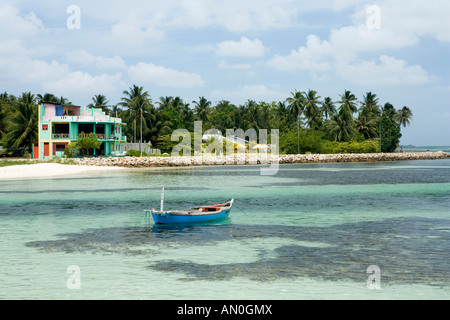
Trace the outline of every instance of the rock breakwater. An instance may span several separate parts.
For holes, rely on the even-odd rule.
[[[450,155],[442,151],[435,152],[416,152],[394,153],[345,154],[306,154],[284,155],[270,155],[265,154],[222,156],[203,156],[149,157],[118,157],[73,159],[74,163],[79,165],[102,166],[109,166],[135,168],[150,167],[173,167],[196,166],[219,165],[239,165],[278,164],[311,163],[355,162],[397,161],[408,160],[420,160],[443,159],[449,157]]]

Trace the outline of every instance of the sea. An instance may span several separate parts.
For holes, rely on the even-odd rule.
[[[433,151],[431,152],[438,151],[443,151],[447,153],[450,153],[450,146],[424,146],[406,145],[400,145],[397,149],[398,152],[400,148],[403,148],[403,151],[406,152],[418,152]]]
[[[261,175],[261,166],[212,166],[198,167],[129,169],[47,179],[7,180],[0,181],[0,299],[25,300],[91,300],[309,300],[450,299],[450,163],[450,159],[363,163],[295,164],[281,165],[274,175]],[[229,217],[218,222],[188,225],[155,225],[143,210],[161,207],[161,186],[165,186],[164,209],[182,209],[197,205],[222,203],[234,198],[235,204]]]

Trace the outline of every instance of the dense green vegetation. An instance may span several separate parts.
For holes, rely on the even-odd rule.
[[[295,90],[284,101],[260,102],[249,100],[241,105],[235,105],[224,99],[214,105],[204,97],[199,97],[197,101],[186,102],[180,97],[160,97],[158,101],[153,101],[148,91],[141,87],[134,85],[123,92],[123,96],[117,104],[111,105],[105,96],[100,94],[92,98],[92,106],[100,107],[108,114],[122,118],[127,125],[124,129],[124,134],[130,142],[140,141],[141,126],[144,141],[150,141],[154,147],[168,153],[175,143],[170,141],[172,132],[176,129],[185,129],[194,132],[194,121],[201,120],[203,124],[203,131],[212,128],[219,129],[224,136],[227,129],[264,129],[279,129],[280,153],[342,153],[379,152],[381,147],[381,152],[393,152],[398,145],[401,134],[401,126],[408,126],[412,118],[412,112],[407,106],[397,110],[390,102],[381,106],[376,95],[369,92],[359,100],[351,91],[345,90],[336,100],[329,97],[321,97],[314,89],[303,92]],[[70,104],[69,100],[63,97],[59,98],[52,94],[36,95],[29,92],[17,97],[4,93],[0,95],[0,144],[7,150],[22,148],[31,149],[31,145],[38,140],[38,132],[37,105],[43,101]]]
[[[64,152],[66,157],[71,158],[76,155],[81,154],[84,156],[89,156],[91,151],[93,155],[94,149],[100,148],[102,142],[98,140],[96,134],[94,133],[85,134],[84,132],[81,132],[78,137],[77,141],[72,141],[67,147]]]

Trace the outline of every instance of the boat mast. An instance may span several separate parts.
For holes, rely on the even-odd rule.
[[[164,199],[164,186],[162,186],[161,191],[161,211],[160,209],[161,213],[163,211]]]

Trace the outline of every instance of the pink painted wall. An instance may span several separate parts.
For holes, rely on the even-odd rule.
[[[55,105],[48,105],[44,104],[45,107],[44,116],[55,116]]]

